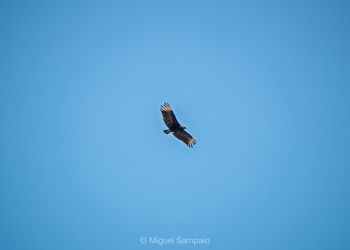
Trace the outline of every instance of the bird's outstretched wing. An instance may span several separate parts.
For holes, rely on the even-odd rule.
[[[180,130],[173,133],[173,135],[177,138],[184,142],[187,146],[192,148],[196,143],[195,137],[194,139],[189,133],[184,130]]]
[[[176,118],[176,117],[170,105],[168,105],[170,104],[165,102],[162,106],[161,104],[160,112],[161,111],[163,118],[164,121],[167,127],[170,128],[174,126],[178,126],[180,125]]]

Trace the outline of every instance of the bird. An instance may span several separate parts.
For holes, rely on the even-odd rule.
[[[168,129],[163,130],[165,134],[167,134],[171,133],[177,138],[185,143],[188,147],[192,148],[196,143],[196,139],[189,134],[186,130],[187,129],[186,127],[181,125],[177,120],[175,115],[169,103],[165,102],[164,103],[160,108],[165,124],[168,128]]]

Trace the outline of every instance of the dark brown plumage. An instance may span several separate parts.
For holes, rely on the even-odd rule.
[[[160,109],[165,123],[168,128],[169,129],[164,130],[164,133],[168,134],[172,132],[174,136],[182,141],[188,146],[192,148],[196,143],[196,141],[186,130],[185,132],[186,127],[181,125],[180,124],[177,120],[175,115],[170,105],[168,105],[170,104],[165,102],[162,106],[161,104],[161,109]]]

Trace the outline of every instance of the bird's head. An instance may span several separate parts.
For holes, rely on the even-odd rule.
[[[186,126],[182,126],[181,124],[181,129],[187,129],[187,127]]]

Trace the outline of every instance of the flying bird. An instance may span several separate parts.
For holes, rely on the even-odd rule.
[[[181,125],[177,120],[175,115],[169,103],[165,102],[161,107],[160,110],[162,114],[164,122],[168,128],[168,129],[164,130],[164,133],[168,134],[172,132],[174,136],[184,142],[187,146],[192,148],[196,143],[196,141],[186,130],[185,132],[186,127]]]

